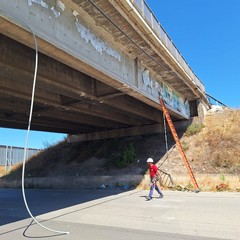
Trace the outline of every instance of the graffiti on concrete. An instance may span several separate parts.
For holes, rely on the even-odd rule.
[[[95,50],[101,54],[102,54],[104,50],[109,56],[113,57],[119,61],[121,61],[121,58],[119,53],[111,48],[106,43],[96,36],[88,29],[81,24],[76,17],[76,21],[75,24],[77,29],[80,34],[81,38],[85,40],[86,43],[91,43],[91,44],[95,49]],[[76,12],[72,14],[76,14]]]
[[[176,91],[171,88],[166,84],[162,82],[158,82],[150,77],[150,75],[149,70],[145,69],[142,73],[142,90],[146,92],[152,96],[158,99],[158,96],[161,96],[167,104],[179,112],[189,117],[190,113],[189,102],[178,94],[177,91]]]
[[[112,48],[89,29],[83,25],[80,21],[80,15],[77,11],[73,10],[72,12],[73,22],[76,33],[81,37],[82,41],[95,49],[100,55],[106,54],[111,57],[110,62],[112,69],[117,69],[121,74],[126,76],[124,80],[129,81],[129,78],[131,71],[133,68],[131,64],[127,65],[124,61],[124,57],[121,57],[120,53]],[[161,95],[166,103],[171,107],[179,112],[183,115],[190,116],[189,102],[185,99],[175,90],[170,87],[166,84],[158,80],[158,81],[152,78],[148,69],[142,70],[142,85],[140,82],[140,89],[157,100],[158,102],[158,96]],[[55,18],[62,16],[65,9],[65,4],[60,0],[51,1],[49,0],[27,0],[29,8],[30,6],[35,5],[48,10],[50,14],[55,16]],[[128,73],[122,71],[120,64],[122,60],[122,58],[125,65],[124,71],[128,70]],[[56,3],[54,5],[50,4],[52,2]],[[68,7],[66,4],[66,8]],[[51,18],[51,16],[48,17]]]

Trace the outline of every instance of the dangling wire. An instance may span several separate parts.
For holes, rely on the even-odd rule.
[[[35,90],[37,74],[38,66],[38,47],[35,34],[34,33],[30,27],[27,24],[16,18],[11,16],[5,12],[1,10],[0,11],[1,15],[11,19],[21,24],[27,28],[32,34],[34,39],[35,49],[36,54],[35,55],[35,67],[33,83],[32,92],[31,103],[29,117],[27,133],[26,137],[26,141],[24,151],[24,156],[22,170],[22,194],[25,206],[29,214],[33,221],[43,228],[52,232],[58,233],[61,234],[69,234],[69,232],[54,230],[44,226],[40,223],[37,220],[33,215],[30,210],[26,199],[24,183],[25,175],[25,169],[27,153],[28,144],[29,136],[31,125],[32,115],[34,102]]]
[[[165,143],[166,153],[166,157],[164,161],[159,165],[159,168],[164,164],[167,159],[168,161],[169,156],[168,149],[168,144],[167,129],[166,119],[163,111],[163,116],[164,132]],[[160,101],[162,99],[164,102],[163,97],[161,91],[158,91],[158,97]]]
[[[169,156],[168,149],[169,151],[168,144],[167,130],[166,119],[164,114],[163,112],[163,116],[164,130],[165,143],[166,151],[166,157],[164,161],[163,161],[159,167],[160,167],[164,164],[167,159],[168,161]]]
[[[169,155],[168,150],[169,150],[168,146],[168,142],[167,131],[166,118],[163,112],[164,129],[165,140],[165,144],[167,156],[166,159],[168,159]]]
[[[163,117],[164,129],[165,143],[166,150],[167,156],[165,160],[164,159],[164,163],[168,158],[169,157],[168,152],[168,144],[167,129],[166,118],[164,114],[164,111],[163,113]]]

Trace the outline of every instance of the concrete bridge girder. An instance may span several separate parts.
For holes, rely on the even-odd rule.
[[[40,60],[37,87],[35,102],[36,104],[34,114],[38,116],[44,116],[44,111],[49,113],[50,109],[53,115],[55,108],[68,111],[73,111],[82,115],[87,114],[96,118],[95,125],[99,125],[101,121],[97,117],[101,116],[104,121],[103,127],[108,128],[115,128],[117,125],[111,125],[106,119],[129,126],[142,125],[152,121],[163,121],[158,111],[153,109],[150,113],[149,108],[136,100],[131,100],[126,96],[122,96],[121,92],[116,93],[116,90],[81,73],[43,55],[40,55]],[[2,36],[1,41],[2,52],[0,64],[2,69],[8,69],[1,73],[2,80],[0,84],[1,88],[2,96],[7,93],[20,99],[24,99],[29,102],[31,98],[31,92],[32,74],[30,69],[34,69],[34,63],[31,59],[34,55],[34,51],[18,44],[10,39]],[[29,61],[25,62],[26,55],[29,55]],[[14,103],[11,109],[15,112]],[[9,50],[4,52],[3,46]],[[76,120],[80,123],[79,116]],[[10,80],[18,78],[18,81]],[[88,124],[93,121],[87,120]],[[28,110],[26,108],[25,115]],[[118,125],[119,126],[124,127],[124,125]],[[23,107],[18,109],[25,109]]]
[[[155,79],[154,85],[160,81],[167,83],[178,91],[186,100],[194,101],[200,97],[196,95],[195,91],[182,81],[182,77],[175,71],[165,55],[148,39],[144,32],[141,37],[139,25],[134,26],[128,12],[124,12],[122,2],[113,0],[99,1],[67,0],[57,1],[60,6],[55,7],[55,12],[33,1],[12,1],[2,0],[0,4],[0,9],[9,15],[28,23],[37,36],[40,54],[40,59],[36,98],[35,116],[39,116],[38,123],[32,125],[37,129],[43,129],[40,116],[46,119],[48,130],[52,127],[52,131],[60,131],[53,121],[52,125],[49,120],[54,118],[61,122],[75,127],[63,128],[61,132],[72,133],[78,133],[91,131],[98,131],[137,126],[144,126],[162,122],[161,109],[157,99],[157,89],[147,88],[143,82],[143,72],[149,68],[151,78]],[[10,74],[5,71],[0,72],[2,86],[1,90],[3,102],[7,102],[9,96],[15,97],[17,103],[20,99],[26,101],[21,105],[24,111],[17,111],[12,104],[9,110],[10,116],[12,112],[24,114],[27,118],[25,103],[30,100],[30,92],[31,74],[34,68],[34,51],[6,38],[5,35],[29,47],[34,48],[31,34],[7,16],[0,17],[0,26],[3,55],[0,64],[0,69],[11,69]],[[189,118],[185,114],[169,106],[170,112],[174,119],[180,119]],[[118,28],[93,5],[96,4],[122,28]],[[10,127],[17,123],[9,121],[3,114],[2,119],[6,121],[6,125]],[[67,119],[61,111],[66,111],[71,119]],[[16,77],[17,73],[19,83],[13,82]],[[151,85],[154,82],[148,76]],[[5,113],[6,109],[2,108],[1,112]],[[50,6],[51,1],[45,1]],[[8,87],[3,88],[6,83]],[[15,45],[15,50],[11,48]]]
[[[129,53],[133,55],[132,57],[139,57],[146,67],[150,68],[162,77],[161,79],[172,86],[177,83],[182,86],[186,85],[184,91],[176,89],[181,93],[189,100],[196,100],[196,94],[192,88],[197,87],[193,85],[190,87],[187,83],[187,77],[183,75],[177,65],[166,52],[165,48],[160,47],[159,41],[153,41],[152,37],[152,33],[143,29],[143,24],[135,19],[132,13],[134,12],[132,8],[128,8],[131,1],[114,0],[104,1],[89,1],[73,0],[75,3],[84,8],[95,21],[95,25],[100,26],[109,33],[108,39],[117,34],[117,37],[114,38],[115,41],[121,43],[126,53]],[[109,12],[108,9],[112,9],[112,5],[116,9]],[[97,6],[98,11],[95,10]]]

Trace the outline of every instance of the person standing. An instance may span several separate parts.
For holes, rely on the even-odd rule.
[[[146,200],[151,200],[152,198],[154,189],[158,192],[159,196],[159,198],[163,198],[163,195],[161,191],[158,187],[156,183],[157,183],[158,179],[159,176],[160,178],[160,173],[157,166],[155,165],[153,160],[152,158],[148,158],[147,161],[150,174],[150,178],[151,182],[149,195],[146,198]]]

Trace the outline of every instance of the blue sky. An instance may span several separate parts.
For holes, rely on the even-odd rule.
[[[230,107],[236,108],[240,108],[240,96],[239,92],[240,88],[240,0],[202,0],[198,1],[192,0],[146,0],[149,6],[180,52],[194,72],[206,87],[206,92],[225,104]]]
[[[208,93],[228,106],[235,108],[240,108],[240,96],[239,92],[240,88],[240,0],[202,0],[198,1],[192,0],[146,0],[148,4],[161,24],[177,47],[194,72],[204,84]],[[46,133],[31,131],[29,137],[29,142],[28,147],[33,148],[44,148],[61,140],[67,135],[63,134]],[[0,128],[0,145],[4,145],[24,147],[26,139],[26,130],[6,129]]]
[[[28,147],[31,148],[38,148],[43,149],[55,144],[62,140],[66,137],[66,134],[61,134],[44,132],[34,131],[31,130],[29,136],[28,143]],[[10,129],[4,128],[0,128],[0,145],[14,146],[21,147],[25,147],[26,140],[27,130]]]

